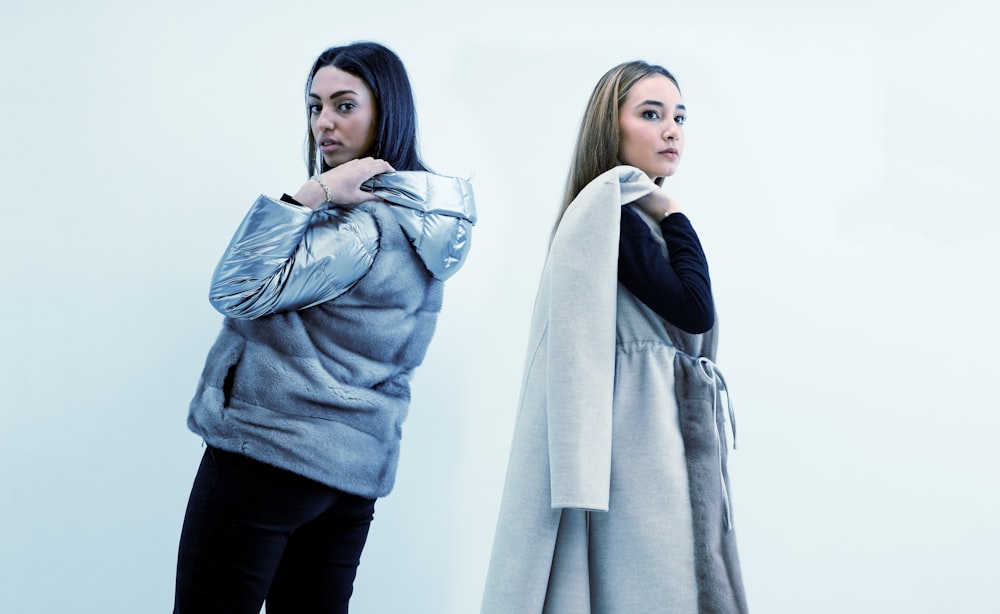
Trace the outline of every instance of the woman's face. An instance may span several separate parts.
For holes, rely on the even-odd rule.
[[[619,159],[624,163],[638,168],[654,180],[675,174],[683,151],[684,139],[683,126],[686,112],[679,90],[669,78],[656,74],[644,78],[635,83],[629,92],[619,114],[620,132],[620,142]]]
[[[308,98],[310,126],[317,145],[327,165],[334,167],[359,157],[368,151],[374,136],[376,113],[374,96],[365,82],[359,78],[334,66],[326,66],[319,69],[313,77]]]

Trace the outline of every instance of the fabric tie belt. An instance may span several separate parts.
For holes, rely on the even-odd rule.
[[[719,473],[725,510],[725,525],[727,531],[732,530],[733,526],[730,501],[725,474],[725,462],[723,438],[725,425],[720,433],[719,426],[718,413],[721,403],[721,396],[724,392],[728,409],[728,420],[732,434],[732,441],[733,449],[736,450],[736,427],[734,409],[725,379],[719,367],[711,360],[705,357],[699,357],[697,362],[703,373],[712,382],[713,398],[713,419],[717,445],[719,465]]]

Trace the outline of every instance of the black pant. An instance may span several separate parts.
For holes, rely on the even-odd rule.
[[[346,613],[359,561],[373,515],[375,500],[346,493],[284,470],[261,463],[242,455],[207,447],[190,496],[180,540],[174,610],[175,614],[210,613],[258,614],[266,598],[268,614]]]

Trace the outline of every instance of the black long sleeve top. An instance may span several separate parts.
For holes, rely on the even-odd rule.
[[[668,322],[689,333],[700,334],[710,330],[714,324],[715,314],[707,262],[698,237],[689,220],[683,213],[672,213],[659,223],[670,257],[665,257],[660,246],[653,237],[650,229],[637,212],[624,206],[621,218],[618,274],[620,282],[641,301]]]

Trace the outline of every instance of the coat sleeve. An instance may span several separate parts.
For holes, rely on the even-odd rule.
[[[619,234],[607,230],[619,228],[622,206],[656,189],[656,185],[636,168],[617,167],[600,176],[585,187],[566,211],[554,235],[543,276],[546,312],[534,314],[546,321],[546,387],[545,398],[552,507],[607,511],[610,499],[612,429],[615,377],[618,246]]]
[[[334,298],[348,290],[370,269],[378,250],[378,227],[372,215],[359,209],[331,207],[314,211],[299,205],[260,196],[249,211],[230,242],[213,275],[209,298],[212,305],[224,315],[235,318],[252,319],[273,313],[303,309]]]

